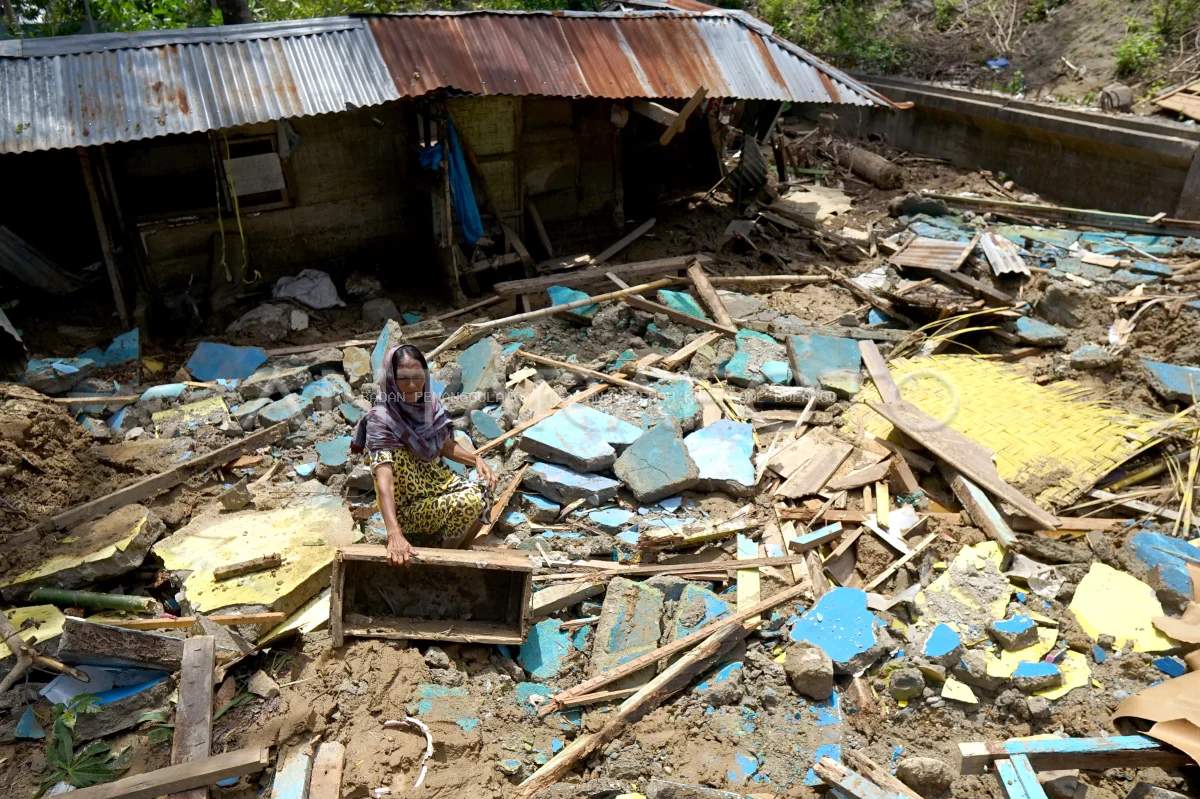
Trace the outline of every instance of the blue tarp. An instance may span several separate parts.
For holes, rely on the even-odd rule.
[[[449,163],[451,191],[454,213],[459,222],[461,235],[468,246],[473,246],[483,236],[483,227],[465,158],[455,126],[452,122],[448,122]]]

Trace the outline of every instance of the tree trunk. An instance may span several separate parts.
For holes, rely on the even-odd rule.
[[[217,5],[222,14],[224,25],[236,24],[249,23],[254,21],[247,0],[216,0]]]

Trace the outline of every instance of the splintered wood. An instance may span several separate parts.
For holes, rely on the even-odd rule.
[[[775,491],[775,496],[787,498],[801,498],[818,493],[850,454],[854,447],[823,428],[815,428],[777,454],[767,466],[785,480]]]

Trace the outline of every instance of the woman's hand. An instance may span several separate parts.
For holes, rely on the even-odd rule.
[[[480,478],[483,480],[490,490],[495,490],[497,479],[495,473],[485,461],[482,455],[476,454],[474,466]]]
[[[387,551],[389,563],[394,566],[401,567],[406,565],[414,558],[415,552],[412,546],[398,529],[394,533],[389,530],[387,546]]]

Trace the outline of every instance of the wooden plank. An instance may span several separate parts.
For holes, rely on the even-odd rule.
[[[962,475],[952,470],[947,470],[950,487],[972,522],[991,538],[1005,547],[1012,547],[1016,542],[1015,534],[1000,512],[981,489]]]
[[[560,369],[584,376],[594,380],[652,396],[660,399],[664,398],[661,392],[651,387],[642,385],[614,375],[608,374],[567,362],[553,359],[531,353],[522,349],[517,352],[517,356],[535,363]]]
[[[891,376],[885,361],[874,341],[860,341],[858,346],[866,369],[881,397],[884,402],[892,402],[900,399],[899,390]]]
[[[72,799],[150,799],[195,788],[210,786],[223,779],[259,772],[265,769],[271,762],[269,749],[265,747],[252,747],[232,751],[198,760],[123,778],[108,783],[70,791],[60,795]]]
[[[413,562],[433,566],[465,566],[483,569],[496,569],[532,573],[534,566],[528,554],[512,550],[462,550],[431,547],[413,547]],[[377,563],[388,563],[387,546],[380,544],[354,544],[341,547],[339,551],[345,561],[361,561]]]
[[[891,463],[892,459],[886,459],[876,463],[856,470],[842,476],[834,478],[827,483],[826,487],[827,491],[842,491],[854,489],[869,484],[876,483],[884,479],[892,467]]]
[[[931,545],[937,537],[937,533],[930,533],[906,554],[890,564],[878,575],[867,582],[863,587],[863,591],[870,591],[882,584],[902,567],[920,554]]]
[[[668,145],[673,139],[686,125],[687,121],[705,99],[707,94],[706,87],[701,86],[694,93],[660,137],[659,142],[662,147]]]
[[[335,556],[331,568],[330,617],[331,645],[332,649],[341,649],[344,644],[344,628],[343,623],[345,580],[345,564],[342,552],[337,552]]]
[[[637,692],[640,688],[626,688],[624,689],[615,689],[582,695],[564,700],[561,708],[566,709],[625,698]]]
[[[308,789],[312,766],[313,753],[311,743],[305,743],[280,752],[270,794],[270,799],[307,799]]]
[[[137,630],[172,629],[191,629],[197,622],[197,616],[184,616],[144,619],[103,619],[105,625]],[[233,614],[219,614],[206,616],[208,621],[225,626],[258,625],[274,625],[286,620],[287,614],[280,612],[263,612],[261,613]]]
[[[696,291],[709,309],[717,323],[723,326],[736,329],[736,325],[720,297],[709,281],[702,267],[698,264],[693,264],[687,268],[687,274]]]
[[[928,198],[943,201],[952,207],[965,208],[982,213],[987,212],[1025,217],[1032,217],[1071,224],[1080,224],[1105,229],[1162,235],[1186,237],[1200,235],[1200,221],[1166,218],[1152,225],[1146,223],[1145,215],[1114,213],[1095,210],[997,200],[944,194],[929,194]]]
[[[805,444],[800,450],[789,447],[789,464],[791,471],[784,475],[784,481],[775,491],[775,496],[790,498],[801,498],[819,493],[830,478],[853,451],[853,445],[840,440],[823,428],[815,428],[803,436],[798,443]]]
[[[975,442],[952,428],[941,424],[907,401],[900,400],[890,403],[866,403],[874,410],[927,450],[974,481],[981,487],[1004,500],[1031,519],[1052,530],[1057,523],[1057,519],[1007,483],[999,476],[988,452]]]
[[[596,265],[603,264],[619,253],[654,227],[656,219],[652,217],[639,225],[635,229],[618,240],[591,259],[591,264]]]
[[[1000,306],[1014,305],[1014,298],[984,282],[971,277],[961,272],[950,272],[939,270],[924,270],[930,272],[938,279],[956,288],[960,288]]]
[[[503,515],[512,498],[522,481],[529,464],[523,464],[510,479],[506,486],[499,494],[491,506],[485,522],[480,528],[473,540],[465,540],[463,544],[464,548],[470,548],[475,541],[480,541],[487,537]]]
[[[553,285],[575,287],[605,281],[607,272],[611,272],[625,278],[641,278],[683,270],[694,260],[704,264],[711,262],[711,256],[702,254],[684,255],[616,265],[604,265],[535,278],[531,278],[497,283],[493,290],[501,297],[539,293]]]
[[[154,496],[171,488],[189,478],[217,466],[221,466],[248,452],[281,439],[288,431],[288,424],[284,422],[245,437],[233,443],[183,462],[169,469],[112,492],[104,496],[62,512],[40,523],[32,530],[70,528],[128,504],[135,503]]]
[[[840,522],[835,522],[794,538],[789,543],[789,548],[795,553],[803,553],[840,538],[844,533],[844,528]]]
[[[236,577],[276,568],[282,565],[283,559],[279,553],[273,553],[236,563],[218,567],[212,572],[214,581],[222,581]]]
[[[698,350],[706,346],[710,346],[721,338],[722,333],[717,331],[710,331],[701,334],[673,353],[662,358],[660,362],[661,369],[672,371],[686,364]]]
[[[994,763],[997,777],[1005,793],[1012,799],[1047,799],[1046,793],[1039,783],[1037,775],[1025,755],[1015,755],[1011,758],[998,760]]]
[[[760,602],[761,589],[761,578],[758,568],[739,568],[736,573],[736,606],[739,611],[745,610],[756,605]],[[754,540],[739,534],[737,541],[737,561],[748,561],[757,559],[759,555],[759,546]],[[761,622],[761,617],[751,616],[746,623],[755,626]]]
[[[555,254],[553,246],[548,236],[541,216],[536,205],[531,198],[527,196],[526,201],[526,206],[529,211],[539,240],[547,254],[548,257],[553,258]]]
[[[809,582],[811,586],[814,600],[818,599],[830,590],[831,586],[828,579],[824,573],[824,566],[820,557],[815,551],[811,551],[806,554],[806,564],[809,576]]]
[[[607,578],[581,584],[573,582],[552,586],[538,590],[532,596],[530,615],[535,618],[547,616],[555,612],[572,606],[584,600],[604,593],[607,586]]]
[[[865,777],[829,757],[823,757],[813,768],[814,772],[826,784],[855,799],[904,799],[903,795],[897,792],[884,789]]]
[[[921,795],[911,789],[893,775],[890,771],[871,760],[860,750],[853,749],[843,751],[842,757],[849,765],[857,770],[881,787],[894,792],[907,799],[924,799]]]
[[[341,799],[341,790],[345,756],[345,746],[337,741],[325,741],[318,746],[313,763],[308,792],[308,799]]]
[[[880,481],[875,484],[876,508],[876,517],[878,525],[885,529],[889,527],[889,514],[891,501],[889,489],[887,483]]]
[[[630,105],[631,110],[651,120],[668,127],[672,125],[679,113],[661,104],[645,100],[638,99],[633,101]]]
[[[77,146],[76,150],[80,160],[81,170],[85,187],[89,200],[102,257],[106,267],[115,307],[124,329],[130,327],[130,317],[124,295],[124,291],[118,265],[116,261],[114,244],[102,208],[91,161],[90,148]]]
[[[213,707],[213,686],[215,662],[215,638],[211,636],[195,636],[184,641],[179,690],[179,699],[176,709],[172,743],[171,764],[177,764],[197,761],[210,756]],[[202,786],[172,794],[172,799],[205,799],[208,795],[207,787]]]
[[[347,637],[363,637],[402,640],[444,641],[496,645],[521,645],[525,634],[506,624],[474,621],[381,617],[374,619],[375,624],[364,626],[343,626],[343,635]]]
[[[663,314],[677,322],[703,330],[714,331],[729,335],[736,335],[736,328],[724,326],[710,320],[700,318],[636,295],[632,295],[625,298],[626,304],[652,314]],[[606,276],[616,285],[623,287],[629,285],[615,274],[611,273]]]
[[[1119,768],[1176,767],[1191,763],[1186,755],[1144,735],[1130,735],[1087,738],[1063,738],[960,743],[961,775],[983,775],[995,761],[1025,754],[1033,768],[1042,771],[1073,769],[1096,770]]]

